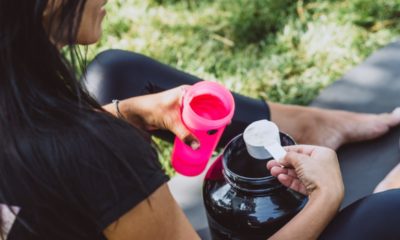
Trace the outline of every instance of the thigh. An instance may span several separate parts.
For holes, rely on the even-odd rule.
[[[171,67],[146,56],[128,51],[118,50],[108,50],[98,55],[88,67],[84,80],[87,88],[92,95],[102,104],[110,103],[114,99],[121,99],[153,93],[173,88],[182,85],[193,85],[202,79]],[[223,146],[231,139],[235,136],[243,132],[244,128],[252,122],[261,119],[270,119],[270,114],[268,106],[264,100],[250,98],[236,93],[232,93],[235,100],[235,113],[233,117],[232,122],[226,129],[218,146]],[[172,141],[174,136],[170,133],[165,131],[156,131],[155,134],[166,140]]]
[[[350,205],[341,211],[328,226],[320,237],[320,239],[360,240],[377,239],[393,240],[400,239],[400,189],[395,189],[368,196]]]
[[[108,50],[97,55],[95,59],[89,64],[84,80],[87,88],[101,104],[106,104],[110,102],[114,99],[121,99],[153,93],[169,89],[185,84],[191,85],[201,80],[199,78],[175,69],[143,55],[127,51],[119,50]]]

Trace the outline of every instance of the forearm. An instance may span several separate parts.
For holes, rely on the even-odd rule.
[[[105,110],[117,117],[121,117],[133,125],[144,130],[148,128],[146,125],[144,118],[148,113],[150,106],[146,107],[147,105],[146,96],[140,96],[138,97],[134,97],[119,101],[118,106],[119,113],[117,112],[117,108],[114,102],[103,106]]]
[[[318,237],[336,214],[338,210],[343,197],[339,195],[340,196],[332,196],[324,194],[326,195],[315,196],[310,196],[309,201],[303,209],[288,223],[270,238],[270,240],[282,240],[291,239],[304,240],[317,239]]]

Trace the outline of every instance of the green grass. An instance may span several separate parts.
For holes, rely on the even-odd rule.
[[[119,48],[142,53],[170,65],[198,76],[204,79],[219,81],[232,90],[250,96],[278,102],[304,105],[309,103],[322,89],[337,79],[348,70],[362,61],[373,52],[396,38],[400,30],[400,0],[329,0],[161,0],[116,0],[109,3],[103,38],[99,44],[89,49],[90,58],[104,49]],[[174,174],[169,164],[171,145],[157,140],[161,150],[161,160],[169,174]]]

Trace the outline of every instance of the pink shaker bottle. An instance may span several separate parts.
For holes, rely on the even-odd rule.
[[[197,137],[200,142],[200,149],[194,150],[179,139],[175,138],[172,156],[172,165],[177,172],[183,175],[190,176],[195,176],[200,174],[205,168],[226,126],[230,123],[234,113],[234,100],[232,95],[229,90],[217,83],[208,81],[202,81],[195,84],[188,89],[183,98],[181,113],[181,120],[190,131]]]

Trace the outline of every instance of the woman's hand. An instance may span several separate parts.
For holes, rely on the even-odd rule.
[[[294,190],[306,195],[312,196],[317,194],[327,194],[341,201],[344,193],[344,188],[341,175],[337,157],[335,152],[329,148],[306,145],[297,145],[285,147],[288,152],[284,158],[278,162],[275,160],[268,162],[267,167],[273,176],[277,177],[282,184]]]
[[[172,89],[158,93],[135,97],[120,101],[119,106],[120,112],[127,121],[140,128],[147,130],[153,130],[162,129],[171,131],[180,139],[195,150],[199,147],[199,142],[190,132],[181,121],[181,106],[182,98],[188,86],[186,84]],[[103,108],[113,113],[114,112],[113,106],[108,105]]]
[[[294,190],[309,196],[309,199],[304,208],[293,218],[277,232],[268,239],[272,240],[293,239],[295,238],[301,240],[317,239],[320,234],[336,214],[338,210],[344,194],[344,189],[336,153],[332,150],[328,148],[305,145],[291,146],[285,148],[288,152],[284,158],[278,162],[275,160],[268,162],[267,167],[271,172],[272,175],[277,177],[282,184]]]

